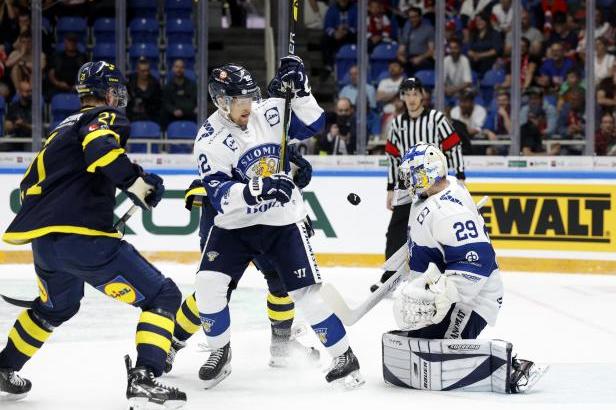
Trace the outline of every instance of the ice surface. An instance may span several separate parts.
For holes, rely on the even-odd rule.
[[[208,356],[197,347],[205,339],[200,333],[191,339],[188,347],[179,353],[174,370],[164,381],[180,386],[189,395],[187,409],[341,409],[475,409],[616,409],[616,276],[504,273],[505,299],[496,327],[486,329],[482,336],[510,340],[521,358],[551,363],[551,368],[532,394],[511,396],[488,393],[434,392],[413,391],[385,385],[381,372],[381,334],[395,327],[390,300],[386,300],[348,330],[351,343],[360,361],[367,384],[355,391],[346,392],[335,389],[325,383],[323,372],[318,368],[274,369],[268,367],[269,327],[265,309],[265,281],[252,267],[245,275],[231,302],[232,321],[233,373],[212,391],[204,391],[197,376],[198,369]],[[0,409],[46,409],[125,409],[125,376],[123,355],[129,351],[134,357],[133,334],[139,311],[107,298],[88,287],[78,316],[58,329],[20,374],[31,379],[34,388],[25,401],[14,403],[0,402]],[[322,268],[325,279],[332,282],[354,306],[368,295],[368,287],[380,274],[373,269],[343,268]],[[0,265],[0,293],[27,298],[37,294],[30,265]],[[176,280],[185,295],[191,293],[195,266],[160,263],[159,269]],[[5,345],[5,337],[20,309],[0,302],[0,346]],[[316,337],[310,334],[301,341],[318,345]]]

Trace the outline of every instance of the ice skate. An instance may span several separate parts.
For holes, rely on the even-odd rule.
[[[16,372],[10,369],[0,369],[0,401],[16,401],[25,398],[31,387],[31,383],[29,380],[21,378]]]
[[[549,365],[538,365],[531,361],[514,358],[512,360],[512,371],[510,383],[511,393],[525,393],[530,391],[534,386],[543,376],[549,368]]]
[[[130,356],[126,355],[125,360],[127,370],[128,382],[126,395],[129,403],[129,410],[169,409],[177,409],[183,407],[186,403],[186,394],[178,389],[174,387],[165,386],[157,381],[152,371],[144,367],[132,367]]]
[[[365,382],[359,370],[360,368],[359,363],[350,346],[347,351],[333,359],[332,365],[326,376],[326,381],[329,383],[335,382],[336,383],[342,384],[345,389],[352,389],[357,388],[364,384]]]
[[[205,389],[209,389],[215,386],[230,375],[232,369],[231,366],[231,356],[232,358],[230,342],[221,348],[212,351],[208,359],[201,367],[199,371],[199,378],[204,381]]]
[[[186,346],[186,342],[178,340],[174,337],[172,340],[171,346],[166,358],[165,365],[164,373],[169,373],[172,369],[175,358],[178,352]]]

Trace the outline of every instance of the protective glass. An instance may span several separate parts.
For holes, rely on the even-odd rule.
[[[126,86],[122,84],[118,84],[110,87],[108,91],[111,96],[117,103],[116,107],[121,108],[126,108],[128,101],[128,95]]]

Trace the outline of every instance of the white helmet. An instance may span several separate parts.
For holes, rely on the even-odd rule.
[[[413,146],[404,154],[398,173],[400,182],[403,188],[408,189],[412,195],[420,195],[433,185],[443,179],[447,176],[447,160],[443,153],[434,145],[422,143]]]

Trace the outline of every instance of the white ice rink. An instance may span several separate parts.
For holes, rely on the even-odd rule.
[[[551,364],[551,369],[533,392],[527,395],[501,395],[488,393],[432,392],[415,391],[384,385],[381,370],[381,333],[395,328],[390,300],[384,301],[348,331],[352,346],[358,357],[367,383],[360,389],[347,392],[337,390],[326,384],[323,371],[315,368],[285,370],[268,368],[269,326],[265,310],[265,284],[260,274],[251,269],[245,275],[231,302],[232,321],[233,373],[212,391],[201,389],[197,371],[208,355],[199,351],[198,343],[204,341],[201,334],[196,335],[178,356],[174,371],[163,380],[181,387],[188,395],[187,409],[211,410],[254,409],[331,409],[356,410],[513,409],[616,409],[616,276],[504,273],[505,299],[496,327],[486,329],[482,336],[510,340],[520,357]],[[103,296],[90,288],[83,299],[81,311],[68,323],[57,329],[46,344],[20,373],[33,382],[33,390],[23,402],[0,402],[1,410],[124,409],[125,373],[123,355],[129,351],[134,358],[133,334],[139,311]],[[323,268],[325,279],[335,284],[353,305],[368,296],[368,285],[380,275],[376,269],[338,268]],[[31,265],[0,265],[0,293],[27,298],[36,294]],[[192,292],[194,266],[171,264],[156,264],[164,273],[173,277],[186,295]],[[0,347],[20,310],[0,301]],[[311,334],[301,340],[317,345],[317,339]]]

